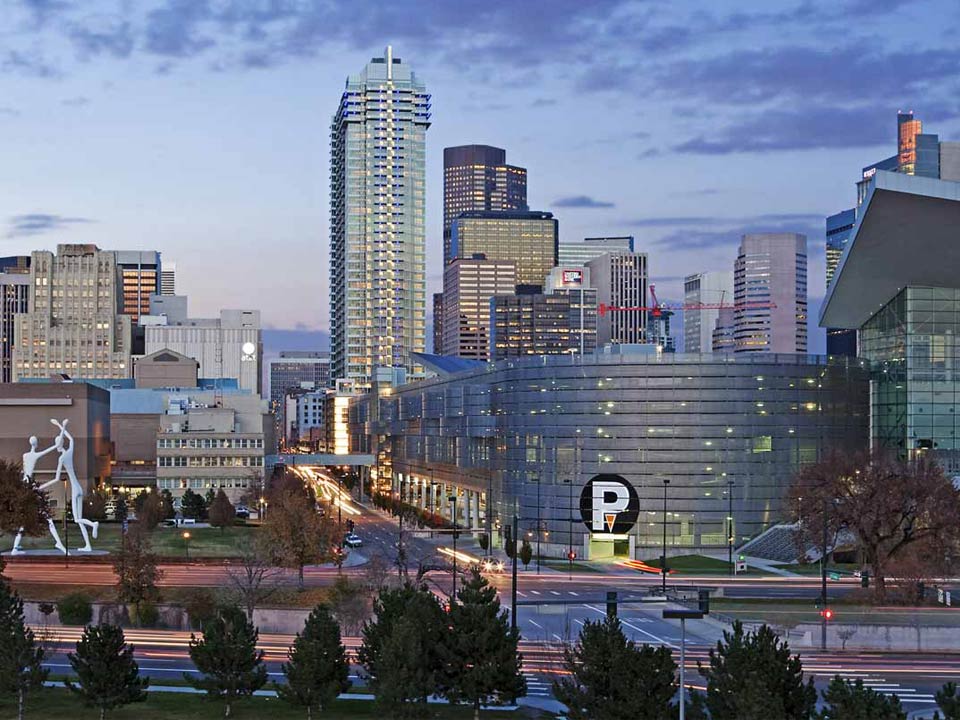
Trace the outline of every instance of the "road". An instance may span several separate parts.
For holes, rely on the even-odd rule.
[[[850,679],[861,678],[867,686],[885,694],[897,694],[908,711],[934,707],[933,694],[944,682],[960,680],[960,655],[939,655],[904,653],[870,653],[811,652],[802,654],[805,672],[814,676],[818,689],[823,689],[836,673]],[[127,638],[135,647],[135,653],[141,672],[157,684],[181,679],[184,672],[195,672],[188,653],[189,632],[131,629],[126,631]],[[528,682],[528,697],[550,698],[550,685],[553,679],[563,674],[561,643],[526,640],[520,644],[524,660],[523,669]],[[55,674],[70,674],[70,668],[66,656],[80,635],[80,628],[56,628],[46,642],[50,652],[46,664]],[[631,611],[621,614],[627,632],[642,641],[672,645],[680,643],[677,634],[653,623],[644,623]],[[292,635],[261,634],[259,647],[263,650],[271,679],[281,679],[280,665],[286,658],[287,647],[294,640]],[[706,661],[708,649],[701,638],[688,636],[687,667],[690,687],[702,687],[702,681],[697,674],[697,661]],[[359,644],[359,638],[349,637],[343,641],[352,656]],[[356,686],[362,686],[364,682],[357,668],[353,665],[350,675]],[[524,629],[531,623],[532,616],[522,618]],[[600,617],[600,613],[591,612],[586,617]]]

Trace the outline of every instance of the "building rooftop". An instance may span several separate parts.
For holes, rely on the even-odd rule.
[[[872,178],[850,239],[842,255],[820,311],[819,322],[821,326],[839,329],[855,329],[860,327],[906,286],[960,287],[960,238],[956,235],[960,222],[960,183],[878,170]]]

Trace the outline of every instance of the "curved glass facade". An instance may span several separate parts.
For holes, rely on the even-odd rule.
[[[519,513],[522,531],[535,540],[538,526],[544,554],[563,555],[571,546],[579,555],[635,552],[643,558],[658,554],[665,524],[669,551],[726,547],[730,491],[736,545],[779,521],[795,519],[796,511],[782,506],[782,498],[798,466],[816,461],[827,447],[862,449],[868,438],[868,371],[861,360],[797,355],[651,355],[626,353],[621,355],[551,356],[504,361],[477,371],[411,384],[379,398],[376,413],[370,413],[371,395],[356,402],[353,433],[376,435],[391,458],[394,487],[427,508],[455,487],[471,495],[474,506],[465,519],[497,531]],[[601,547],[580,518],[580,495],[586,483],[597,474],[618,474],[637,491],[640,517],[630,531]]]

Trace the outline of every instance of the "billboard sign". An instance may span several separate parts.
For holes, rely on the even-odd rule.
[[[562,270],[562,281],[563,285],[581,285],[583,281],[583,271],[578,269]]]

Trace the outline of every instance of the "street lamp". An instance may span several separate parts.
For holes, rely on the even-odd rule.
[[[569,514],[568,520],[569,524],[568,537],[568,579],[572,581],[572,569],[575,556],[573,549],[573,525],[574,521],[573,510],[573,478],[568,478],[567,482],[569,486],[568,508]]]
[[[451,597],[451,603],[455,601],[456,596],[457,562],[457,538],[458,534],[457,527],[457,521],[458,519],[456,505],[457,497],[456,492],[448,497],[448,501],[452,502],[453,506],[453,591]]]
[[[666,594],[667,562],[666,545],[667,523],[667,489],[670,483],[669,478],[663,478],[663,515],[662,546],[661,570],[662,578],[662,592]]]
[[[541,509],[541,501],[540,478],[531,478],[531,482],[535,483],[537,487],[537,574],[540,575],[541,563],[541,538],[542,532]]]
[[[703,611],[688,609],[667,609],[663,611],[663,619],[679,619],[681,624],[681,647],[680,670],[680,705],[679,716],[680,720],[685,720],[685,695],[686,691],[685,684],[685,621],[688,619],[702,619],[704,615]]]
[[[731,576],[735,576],[735,567],[733,563],[734,532],[733,523],[732,495],[734,484],[734,480],[728,480],[728,502],[727,531],[728,539],[728,563]]]
[[[260,512],[260,518],[261,524],[265,519],[267,506],[268,504],[265,498],[261,497],[259,500]]]
[[[188,561],[189,559],[189,540],[191,536],[190,531],[185,531],[181,534],[185,542],[185,556]]]

